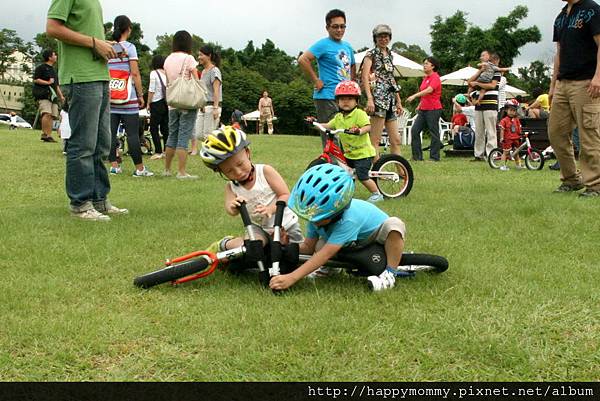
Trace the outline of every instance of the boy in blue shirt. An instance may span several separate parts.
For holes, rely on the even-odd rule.
[[[341,167],[329,164],[323,164],[312,167],[303,174],[295,185],[290,195],[289,206],[297,214],[308,221],[307,232],[304,242],[300,244],[300,253],[313,255],[308,260],[291,273],[273,277],[270,281],[270,288],[277,290],[285,290],[323,265],[343,248],[364,246],[376,242],[384,245],[388,265],[384,271],[368,277],[369,286],[375,291],[392,288],[395,283],[395,277],[408,274],[397,270],[402,256],[406,231],[404,222],[396,217],[390,217],[371,203],[352,198],[355,188],[353,179]],[[324,244],[321,248],[319,242]]]

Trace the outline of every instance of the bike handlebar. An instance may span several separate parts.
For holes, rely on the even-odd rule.
[[[348,129],[339,129],[333,130],[326,128],[320,123],[316,121],[309,121],[313,126],[317,127],[320,131],[328,134],[332,134],[334,135],[340,133],[344,133],[352,135],[360,135],[360,133],[357,133],[352,131]]]
[[[278,226],[279,227],[282,225],[284,210],[286,206],[286,202],[282,201],[277,201],[276,204],[276,211],[275,215],[274,226]]]

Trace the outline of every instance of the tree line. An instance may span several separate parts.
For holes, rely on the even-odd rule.
[[[229,122],[229,116],[234,109],[239,109],[246,113],[255,110],[262,91],[267,90],[271,94],[278,119],[276,130],[290,134],[307,132],[302,118],[315,113],[312,99],[313,85],[300,69],[294,57],[287,54],[268,39],[258,47],[250,40],[244,49],[236,50],[205,41],[202,37],[193,34],[193,54],[197,54],[199,48],[208,43],[220,51],[222,62],[221,69],[223,77],[223,108],[222,121]],[[524,45],[541,41],[541,33],[536,26],[520,28],[521,23],[528,16],[527,6],[518,6],[506,16],[499,16],[490,28],[484,29],[469,22],[465,12],[459,11],[446,18],[436,16],[431,26],[431,54],[441,61],[440,76],[468,65],[476,66],[481,49],[490,49],[499,53],[503,66],[510,66]],[[40,32],[34,39],[34,43],[23,42],[14,31],[3,28],[0,32],[0,80],[4,80],[7,65],[11,63],[11,54],[16,50],[23,52],[35,63],[41,62],[40,53],[45,48],[57,48],[57,42]],[[156,38],[157,45],[153,50],[143,42],[144,35],[140,23],[133,22],[130,40],[137,48],[143,85],[147,90],[152,56],[156,54],[167,55],[171,52],[172,34],[163,34]],[[536,60],[525,68],[519,68],[516,75],[509,74],[507,78],[510,83],[530,93],[537,86],[547,91],[550,81],[550,68],[542,61]],[[429,54],[419,46],[398,41],[391,46],[392,50],[418,63]],[[36,104],[31,95],[31,85],[25,85],[23,118],[32,121],[36,112]],[[420,83],[420,78],[399,79],[402,100],[416,92]],[[445,118],[450,119],[451,98],[457,93],[464,92],[464,87],[444,87],[442,102],[447,107]],[[110,38],[113,23],[105,23],[106,38]]]

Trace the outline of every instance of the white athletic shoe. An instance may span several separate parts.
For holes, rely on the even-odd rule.
[[[378,276],[373,275],[367,278],[368,284],[372,291],[376,292],[388,289],[393,288],[395,284],[395,275],[391,270],[386,269],[385,271]]]

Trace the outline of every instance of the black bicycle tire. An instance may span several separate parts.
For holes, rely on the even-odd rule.
[[[398,194],[394,196],[387,196],[381,189],[377,178],[373,178],[373,180],[380,191],[385,196],[390,198],[403,197],[407,196],[410,192],[413,186],[414,182],[414,173],[412,168],[409,162],[403,157],[399,155],[395,154],[386,154],[380,156],[376,163],[375,162],[372,168],[372,171],[379,171],[382,167],[382,166],[390,161],[394,161],[400,163],[406,172],[407,177],[406,184],[403,190]]]
[[[401,266],[414,265],[432,266],[432,271],[436,273],[441,273],[447,270],[449,266],[448,260],[444,257],[438,255],[415,253],[403,253],[400,264]]]
[[[542,170],[544,166],[545,162],[545,158],[542,152],[535,148],[532,148],[530,152],[526,154],[525,159],[525,164],[527,168],[527,169],[535,171],[536,170]],[[532,153],[537,153],[539,156],[539,166],[538,166],[534,168],[530,167],[530,154],[534,154]]]
[[[157,285],[175,280],[194,274],[198,273],[206,269],[209,265],[208,259],[203,258],[197,258],[179,263],[135,278],[134,281],[134,285],[141,288],[149,288]]]
[[[487,159],[488,163],[489,166],[494,169],[498,169],[500,168],[500,164],[496,165],[495,160],[493,156],[498,153],[499,153],[500,157],[502,155],[503,151],[501,148],[494,148],[489,154]]]

